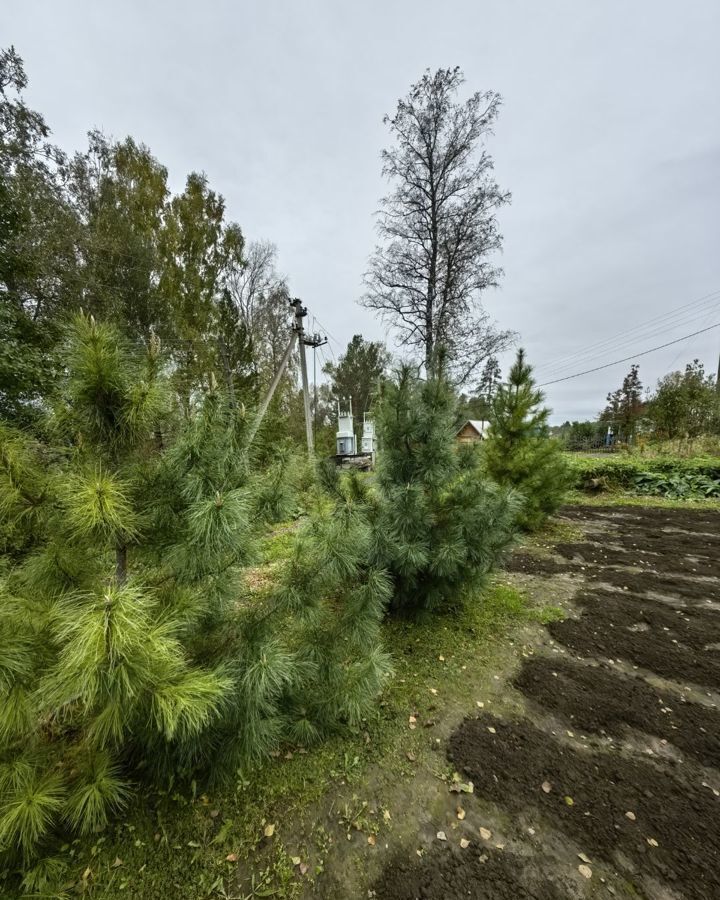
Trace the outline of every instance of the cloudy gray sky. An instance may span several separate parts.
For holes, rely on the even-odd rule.
[[[373,338],[386,336],[383,327],[357,304],[366,260],[374,242],[373,213],[384,190],[378,154],[387,140],[382,117],[427,67],[461,65],[470,90],[497,90],[505,102],[491,147],[500,184],[513,192],[513,204],[502,213],[504,279],[501,288],[486,296],[486,306],[502,327],[518,330],[542,381],[601,365],[720,322],[720,54],[720,4],[717,0],[590,2],[372,0],[352,4],[330,0],[275,0],[234,2],[217,0],[3,0],[0,16],[0,44],[14,43],[31,77],[27,100],[47,117],[57,143],[67,150],[83,148],[87,129],[97,126],[117,138],[130,134],[146,143],[169,169],[173,188],[180,188],[188,170],[203,170],[226,199],[229,217],[240,222],[247,237],[274,240],[293,293],[300,295],[330,334],[335,355],[356,331]],[[630,365],[625,364],[546,388],[557,421],[594,415]],[[720,351],[720,328],[638,360],[645,383],[697,356],[713,371]]]

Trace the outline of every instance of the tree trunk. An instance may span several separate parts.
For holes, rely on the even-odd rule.
[[[116,546],[116,571],[115,576],[117,584],[121,586],[125,584],[127,579],[127,545]]]

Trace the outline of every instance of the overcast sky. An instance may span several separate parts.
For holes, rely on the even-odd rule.
[[[172,188],[181,190],[187,171],[202,170],[227,201],[228,216],[240,223],[248,239],[272,239],[293,294],[300,295],[331,336],[331,349],[337,355],[356,331],[370,338],[387,337],[382,326],[358,304],[363,270],[375,240],[373,213],[384,191],[378,156],[388,137],[381,119],[427,67],[462,66],[469,90],[496,90],[505,103],[490,147],[500,185],[513,193],[513,204],[502,212],[504,280],[484,301],[501,326],[517,330],[542,381],[601,365],[720,322],[720,2],[713,0],[487,2],[288,0],[241,2],[158,0],[3,0],[0,12],[0,44],[15,43],[29,74],[28,103],[45,115],[56,142],[66,150],[83,149],[87,130],[97,126],[118,139],[130,134],[147,144],[169,170]],[[626,363],[546,388],[556,422],[595,415],[630,365]],[[720,328],[638,360],[644,384],[697,356],[714,372],[720,348]],[[683,315],[660,318],[683,306]]]

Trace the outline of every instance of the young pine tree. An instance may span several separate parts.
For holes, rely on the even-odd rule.
[[[526,363],[524,350],[520,349],[509,374],[508,383],[500,385],[494,401],[491,424],[488,439],[483,446],[485,469],[498,483],[515,487],[523,496],[523,504],[519,519],[522,528],[531,530],[540,527],[546,518],[558,508],[570,483],[570,473],[559,443],[550,437],[547,422],[550,410],[542,406],[545,395],[535,387],[531,367]]]
[[[513,490],[499,487],[480,473],[473,449],[457,447],[454,437],[455,394],[443,376],[422,380],[407,366],[382,387],[376,415],[376,425],[380,448],[375,496],[371,500],[375,559],[387,570],[393,582],[392,611],[414,614],[438,610],[452,601],[459,601],[466,590],[479,585],[496,564],[513,539],[517,502]]]
[[[193,429],[167,454],[162,449],[171,420],[170,399],[160,370],[159,347],[153,342],[141,361],[127,350],[115,330],[82,317],[75,324],[66,357],[68,375],[48,429],[55,439],[50,446],[29,445],[16,433],[5,431],[0,436],[3,529],[8,550],[0,581],[0,848],[5,863],[25,865],[48,845],[55,830],[64,826],[83,834],[101,826],[130,796],[133,763],[155,759],[158,748],[180,760],[222,712],[233,685],[218,656],[208,653],[206,636],[226,605],[233,568],[245,557],[246,503],[227,444],[228,432],[211,421],[218,402],[208,397]]]
[[[252,542],[248,521],[260,508],[251,493],[242,415],[216,390],[193,398],[190,415],[176,416],[156,343],[139,360],[113,329],[83,317],[75,323],[66,353],[67,376],[48,428],[55,440],[45,445],[29,444],[19,433],[0,429],[0,702],[0,869],[26,871],[26,884],[36,890],[52,864],[30,866],[39,855],[49,859],[64,830],[82,834],[98,829],[129,799],[137,781],[195,773],[202,777],[249,767],[287,741],[306,744],[346,722],[357,722],[380,688],[389,667],[379,647],[378,630],[389,588],[384,574],[366,566],[368,530],[351,503],[338,504],[337,515],[320,511],[302,534],[286,580],[273,596],[243,605],[242,571]]]

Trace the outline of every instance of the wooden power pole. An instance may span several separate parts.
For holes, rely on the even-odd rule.
[[[307,315],[307,310],[298,298],[290,299],[290,304],[294,309],[294,319],[290,338],[280,363],[269,388],[259,408],[248,437],[248,444],[252,443],[261,425],[276,389],[288,365],[295,343],[299,344],[307,446],[309,456],[314,454],[314,443],[305,348],[306,346],[319,347],[328,341],[318,335],[306,336],[303,325],[303,320]]]
[[[305,348],[308,346],[316,348],[326,343],[328,339],[322,339],[318,334],[306,335],[303,324],[303,318],[307,316],[307,310],[297,297],[292,303],[295,307],[295,330],[298,335],[299,344],[305,423],[308,454],[311,458],[314,454],[313,418],[311,411],[307,365]]]

